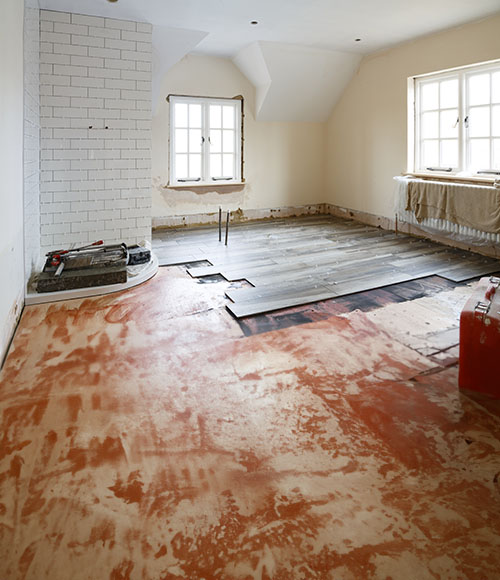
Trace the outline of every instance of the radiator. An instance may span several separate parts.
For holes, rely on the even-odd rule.
[[[500,234],[489,233],[468,227],[456,224],[446,220],[438,219],[427,219],[417,222],[414,213],[406,210],[407,190],[410,179],[406,177],[397,176],[393,178],[397,182],[395,196],[395,212],[399,221],[414,225],[426,232],[433,234],[445,235],[451,239],[462,242],[469,243],[479,246],[496,244],[500,244]]]

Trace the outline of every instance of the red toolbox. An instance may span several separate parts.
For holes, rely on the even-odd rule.
[[[467,302],[460,316],[459,384],[460,388],[478,391],[500,399],[500,278],[494,277],[487,277],[481,279],[474,293]]]

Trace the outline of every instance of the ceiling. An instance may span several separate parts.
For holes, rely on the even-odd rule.
[[[157,26],[197,31],[202,39],[194,48],[197,53],[228,57],[233,57],[246,46],[257,41],[279,42],[330,50],[368,54],[431,33],[485,17],[500,11],[500,0],[269,0],[119,0],[113,4],[105,0],[39,0],[41,9],[47,9],[148,22]],[[256,26],[249,23],[253,20],[259,21]]]

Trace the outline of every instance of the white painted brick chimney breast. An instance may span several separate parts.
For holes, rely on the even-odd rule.
[[[40,14],[40,76],[41,172],[40,195],[41,251],[103,239],[106,243],[124,242],[131,244],[151,237],[151,88],[152,28],[150,24],[42,10]]]

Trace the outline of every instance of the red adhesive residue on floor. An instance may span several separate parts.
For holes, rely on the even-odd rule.
[[[436,368],[436,363],[390,337],[360,311],[246,337],[225,310],[219,284],[198,285],[179,268],[162,269],[153,280],[126,293],[27,308],[1,377],[2,436],[0,450],[0,577],[7,579],[53,580],[234,579],[321,580],[404,579],[500,579],[500,419],[456,388],[457,368]]]

